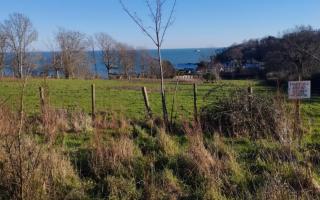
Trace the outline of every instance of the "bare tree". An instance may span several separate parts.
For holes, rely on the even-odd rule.
[[[169,126],[169,122],[165,94],[165,90],[163,74],[163,70],[161,54],[161,49],[168,27],[173,24],[173,16],[176,4],[176,0],[172,0],[172,5],[170,6],[169,13],[166,20],[162,12],[165,10],[165,5],[167,2],[167,0],[145,0],[147,9],[148,9],[150,18],[152,22],[151,26],[145,25],[140,17],[136,13],[129,10],[127,6],[123,2],[123,0],[119,0],[121,5],[124,10],[130,17],[139,27],[153,42],[157,49],[158,58],[158,62],[160,70],[161,78],[161,92],[162,102],[163,118],[165,123],[168,128]]]
[[[147,66],[148,68],[147,62],[148,52],[144,49],[138,49],[137,51],[138,55],[138,59],[140,71],[139,74],[139,78],[145,78],[147,73]]]
[[[103,62],[106,68],[108,76],[109,76],[110,72],[111,69],[115,67],[117,59],[116,47],[116,43],[114,39],[107,34],[105,33],[97,33],[95,36],[96,41],[102,53]]]
[[[67,79],[72,78],[74,78],[77,73],[82,73],[84,69],[80,69],[86,66],[88,59],[87,61],[87,56],[86,52],[88,45],[87,43],[85,34],[83,34],[77,31],[72,31],[68,30],[60,29],[56,35],[56,40],[59,47],[60,53],[60,64],[64,71],[64,74]]]
[[[40,64],[43,63],[44,58],[42,53],[40,52],[27,52],[24,61],[24,74],[27,75],[32,75],[33,72],[37,72],[33,70],[42,65]]]
[[[27,63],[25,63],[29,56],[33,54],[28,54],[30,46],[33,42],[37,40],[38,34],[29,18],[22,14],[18,13],[10,14],[9,19],[4,21],[3,25],[1,25],[2,29],[6,35],[9,51],[13,53],[13,62],[12,62],[19,73],[19,78],[23,78],[24,68]]]
[[[298,26],[292,32],[286,33],[283,37],[283,47],[285,54],[286,60],[290,62],[293,66],[291,70],[290,70],[293,75],[298,77],[298,79],[305,77],[310,77],[313,71],[318,68],[319,63],[320,59],[316,56],[319,51],[319,33],[315,30],[312,29],[312,27]]]
[[[158,64],[158,59],[154,58],[146,49],[143,49],[139,50],[139,57],[140,71],[140,75],[141,77],[154,78],[159,78],[160,76],[160,70]],[[164,69],[163,71],[165,71]]]
[[[162,61],[163,69],[163,74],[164,78],[172,78],[176,75],[176,71],[173,65],[170,61],[166,60],[164,60]]]
[[[46,70],[50,71],[50,70],[55,72],[55,76],[58,80],[60,77],[60,72],[64,71],[63,70],[61,59],[61,54],[58,49],[58,48],[54,42],[55,41],[50,41],[47,43],[47,47],[49,50],[49,55],[46,61],[45,60],[46,65],[45,63],[47,69]]]
[[[132,74],[134,70],[135,62],[135,58],[136,54],[135,49],[125,44],[119,43],[117,45],[117,50],[118,54],[119,64],[123,72],[124,76],[128,79],[130,79]]]
[[[3,71],[3,70],[5,66],[6,52],[7,54],[6,43],[6,37],[3,31],[0,28],[0,72],[2,75]]]
[[[94,77],[97,78],[98,76],[97,62],[96,55],[95,46],[96,48],[96,43],[93,37],[91,36],[89,36],[88,39],[88,44],[91,49],[91,62],[94,66]]]

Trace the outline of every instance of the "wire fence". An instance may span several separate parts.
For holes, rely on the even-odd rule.
[[[97,80],[93,81],[73,80],[51,80],[47,81],[39,80],[31,80],[27,85],[24,101],[25,101],[26,112],[31,115],[40,112],[39,87],[43,87],[45,91],[45,95],[50,105],[57,109],[76,110],[80,110],[89,114],[92,112],[91,85],[95,83],[95,111],[100,112],[111,111],[122,114],[129,118],[145,118],[147,114],[141,88],[146,87],[148,94],[151,108],[154,115],[161,116],[162,112],[161,107],[161,102],[160,87],[158,82],[142,81],[113,81]],[[258,94],[273,95],[278,90],[274,87],[270,87],[255,81],[222,81],[213,83],[198,83],[197,88],[197,102],[198,108],[208,104],[216,102],[219,99],[233,95],[235,90],[247,90],[251,85],[254,93]],[[193,117],[194,109],[193,101],[194,101],[193,87],[192,83],[180,82],[177,86],[177,83],[173,81],[166,83],[166,97],[169,116],[173,115],[174,118],[188,119]],[[307,122],[320,131],[320,88],[313,88],[310,99],[303,100],[301,104],[302,112]],[[0,103],[5,102],[15,110],[19,108],[20,82],[4,80],[0,82]],[[282,86],[280,91],[286,95],[286,86]]]

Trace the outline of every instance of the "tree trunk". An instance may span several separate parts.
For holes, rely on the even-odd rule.
[[[162,60],[160,47],[158,45],[157,49],[158,55],[158,60],[160,69],[161,83],[161,96],[162,104],[163,118],[166,128],[169,128],[169,124],[167,108],[166,104],[165,91],[164,83],[163,72]]]
[[[23,60],[22,55],[22,50],[20,53],[19,67],[20,77],[22,80],[23,76],[23,67],[22,64],[23,66],[22,61],[23,63],[22,58]]]
[[[23,78],[22,65],[20,65],[19,73],[20,71],[19,75],[20,73],[20,79],[24,79]]]
[[[65,77],[66,79],[70,79],[70,72],[68,70],[65,70],[64,74],[65,72]]]
[[[108,79],[110,79],[110,69],[108,65],[106,65],[106,67]]]

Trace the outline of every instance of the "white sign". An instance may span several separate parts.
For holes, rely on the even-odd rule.
[[[309,81],[289,81],[288,87],[288,91],[289,99],[307,99],[311,98],[311,82]]]

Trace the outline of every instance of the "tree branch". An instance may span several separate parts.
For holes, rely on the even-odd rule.
[[[176,5],[176,0],[174,0],[174,2],[171,10],[170,15],[166,24],[164,28],[164,30],[161,37],[160,46],[162,45],[166,32],[169,26],[170,27],[173,23],[173,15]]]
[[[153,37],[147,30],[143,24],[141,19],[137,16],[133,15],[124,4],[122,0],[119,0],[120,4],[121,4],[123,9],[129,16],[140,28],[154,43],[156,46],[157,44],[157,43],[155,39]]]

